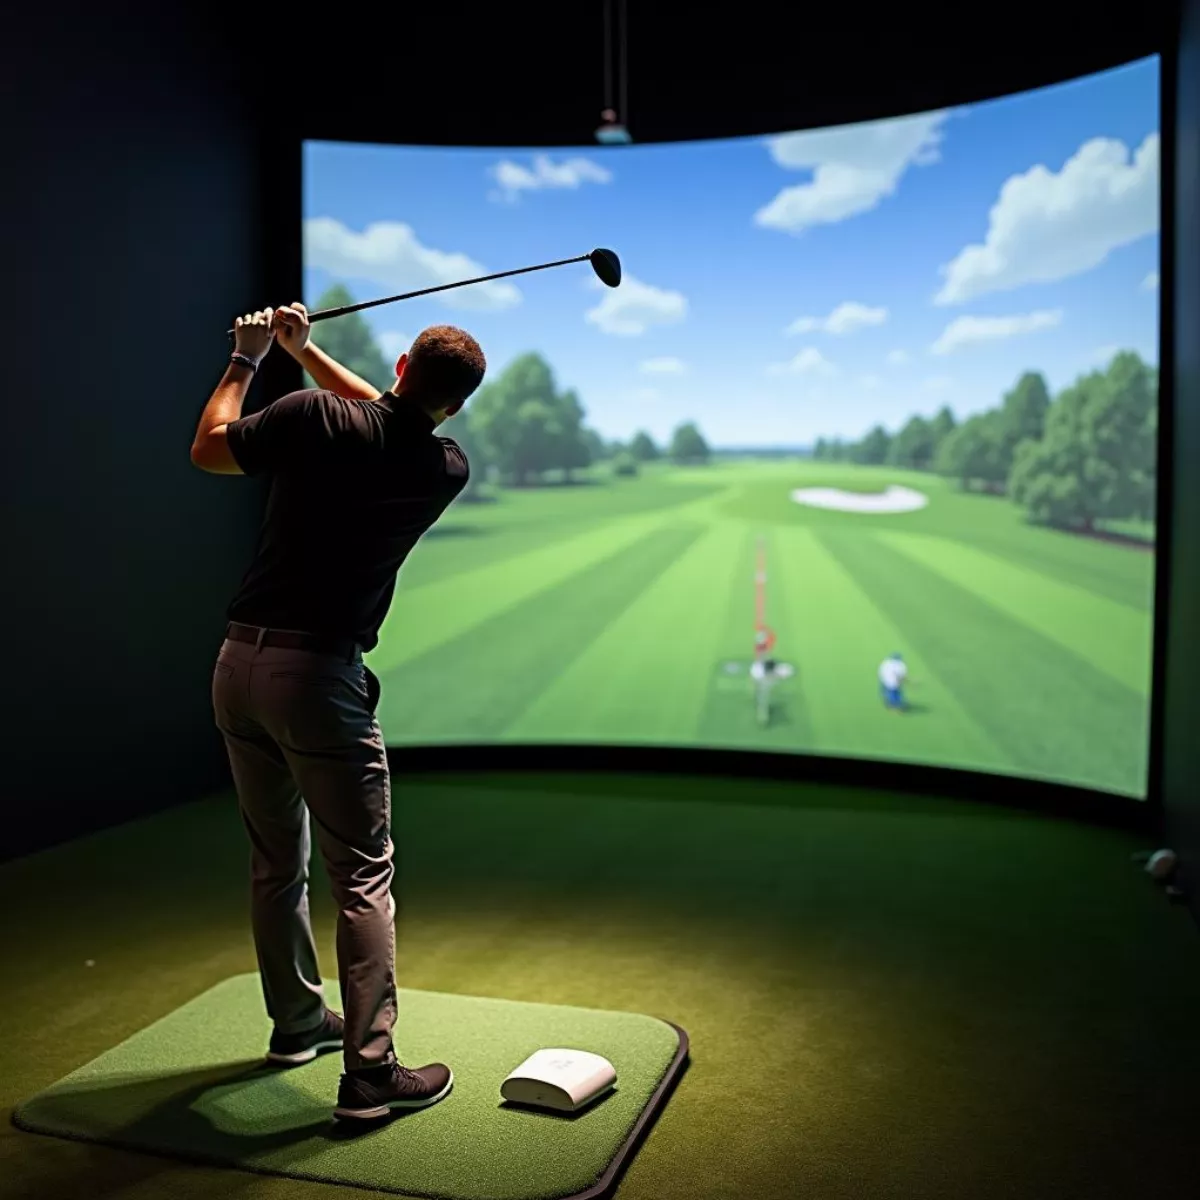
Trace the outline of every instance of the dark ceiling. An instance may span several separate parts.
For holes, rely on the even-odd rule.
[[[1102,21],[1094,5],[899,5],[873,12],[867,5],[771,6],[722,4],[703,17],[701,6],[628,2],[628,127],[637,142],[761,133],[912,112],[1047,84],[1162,50],[1174,6],[1152,2],[1116,7]],[[311,54],[272,53],[271,69],[279,83],[304,97],[305,135],[328,139],[526,145],[590,142],[604,99],[605,0],[579,0],[554,5],[431,6],[419,11],[397,8],[392,18],[373,18],[370,43],[356,46],[353,69],[338,70],[336,52],[316,64]]]
[[[81,101],[75,79],[101,80],[144,112],[163,105],[172,88],[219,88],[250,122],[289,136],[342,140],[509,145],[562,145],[589,143],[605,99],[604,44],[606,0],[518,3],[301,5],[298,0],[234,7],[189,0],[112,0],[106,5],[60,0],[53,5],[25,3],[5,35],[21,95],[10,117],[32,104],[67,106]],[[628,0],[628,126],[636,142],[743,135],[839,123],[940,107],[1052,83],[1166,49],[1176,26],[1177,0],[1151,0],[1110,6],[1008,0],[1002,5],[731,4],[705,10],[700,5]]]

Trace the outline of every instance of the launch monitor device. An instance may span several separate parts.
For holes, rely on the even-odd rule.
[[[612,1064],[601,1056],[587,1051],[559,1048],[549,1048],[537,1051],[511,1072],[501,1085],[501,1096],[509,1102],[561,1112],[576,1112],[615,1086],[616,1072]]]

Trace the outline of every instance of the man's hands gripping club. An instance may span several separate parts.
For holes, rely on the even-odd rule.
[[[252,359],[257,366],[266,356],[275,340],[309,373],[317,387],[334,392],[342,397],[375,400],[381,395],[378,389],[330,357],[310,341],[311,324],[306,306],[301,301],[275,309],[267,308],[236,319],[234,330],[236,351]]]
[[[294,305],[274,309],[268,308],[237,318],[234,326],[236,351],[250,358],[257,364],[265,358],[275,340],[293,357],[298,357],[308,344],[311,329],[306,307],[297,301]]]
[[[308,344],[311,331],[306,306],[298,301],[289,306],[285,306],[275,310],[274,327],[279,344],[293,357],[298,358]]]
[[[275,337],[274,318],[274,310],[268,308],[237,318],[234,325],[235,339],[235,351],[253,360],[257,366],[268,352]]]

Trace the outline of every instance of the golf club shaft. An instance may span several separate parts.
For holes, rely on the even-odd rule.
[[[467,280],[437,286],[374,300],[308,313],[309,324],[314,322],[344,315],[381,305],[426,295],[441,291],[511,276],[589,260],[590,255],[586,254],[576,257],[492,274]],[[227,331],[232,337],[236,331],[232,330]]]

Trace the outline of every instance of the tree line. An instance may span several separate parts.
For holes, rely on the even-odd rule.
[[[552,475],[570,483],[576,471],[605,462],[616,476],[635,476],[642,465],[662,458],[681,465],[707,463],[712,451],[694,421],[677,426],[666,446],[660,448],[647,432],[639,432],[627,443],[608,441],[585,423],[586,413],[574,389],[559,390],[547,360],[533,352],[516,357],[497,377],[481,386],[464,409],[447,422],[445,432],[461,444],[473,468],[467,497],[476,496],[484,479],[522,488],[543,483]],[[362,316],[356,312],[320,324],[314,340],[331,356],[383,392],[395,382],[394,363],[386,358]],[[334,285],[320,297],[317,309],[345,306],[356,302],[344,285]],[[306,387],[316,385],[306,374]]]
[[[1131,351],[1116,353],[1106,368],[1083,375],[1052,399],[1042,374],[1027,370],[997,406],[958,423],[947,406],[931,419],[915,416],[893,434],[878,424],[859,441],[818,439],[812,456],[824,461],[893,466],[934,472],[956,480],[964,490],[981,490],[1011,498],[1036,523],[1092,533],[1098,521],[1153,520],[1156,488],[1157,370]]]

